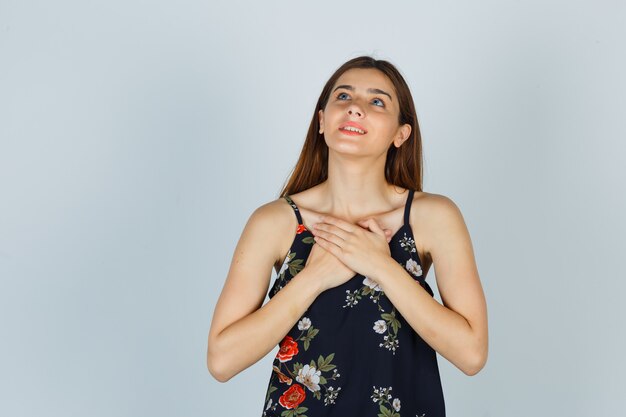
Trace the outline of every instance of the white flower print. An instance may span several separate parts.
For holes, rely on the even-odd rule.
[[[314,367],[311,367],[307,364],[302,367],[299,371],[296,380],[306,386],[311,392],[315,392],[321,390],[319,385],[321,372]]]
[[[266,410],[267,410],[271,407],[272,403],[272,398],[270,398],[267,403],[267,405],[265,409]]]
[[[387,328],[387,326],[385,320],[379,320],[374,323],[374,327],[373,328],[377,333],[382,334],[386,332]]]
[[[414,240],[412,237],[408,237],[405,232],[403,237],[400,241],[400,246],[406,251],[415,253],[416,252],[416,248]]]
[[[336,400],[340,390],[341,390],[341,387],[337,387],[337,389],[333,388],[335,387],[329,386],[325,394],[324,401],[324,405],[335,404],[335,400]]]
[[[378,284],[377,282],[373,280],[368,277],[365,277],[363,281],[363,284],[367,285],[367,286],[376,291],[381,291],[382,289]]]
[[[392,398],[391,397],[390,391],[392,390],[392,387],[385,388],[381,387],[377,388],[373,385],[374,391],[371,397],[373,400],[373,402],[380,402],[381,404],[384,402],[388,402],[388,400]]]
[[[381,387],[377,388],[373,386],[374,390],[371,397],[374,403],[379,403],[380,411],[379,416],[392,416],[400,417],[400,415],[393,412],[387,407],[392,407],[396,412],[400,412],[400,403],[401,403],[399,398],[395,398],[391,401],[392,396],[390,393],[392,389],[391,385],[387,388]]]
[[[305,317],[303,317],[298,323],[298,329],[301,330],[305,330],[309,329],[311,325],[311,321],[309,318]]]
[[[396,338],[390,337],[389,335],[385,335],[383,338],[384,342],[379,344],[379,347],[384,347],[391,351],[395,356],[395,350],[398,348],[399,342]]]
[[[380,298],[384,293],[382,289],[377,282],[373,280],[368,277],[364,276],[363,283],[362,287],[351,292],[350,290],[346,290],[346,304],[342,307],[353,307],[358,304],[359,300],[364,296],[369,296],[373,303],[378,304],[378,309],[384,312],[384,308],[379,305],[378,303]]]
[[[392,403],[392,405],[395,410],[396,411],[400,411],[401,403],[401,401],[397,398],[395,398]]]
[[[353,292],[349,291],[351,290],[346,290],[346,303],[343,307],[343,308],[348,307],[352,307],[358,304],[359,300],[361,299],[360,290],[361,289],[358,289]]]
[[[421,276],[422,275],[422,271],[421,266],[413,259],[411,258],[407,260],[405,267],[410,273],[417,277]]]

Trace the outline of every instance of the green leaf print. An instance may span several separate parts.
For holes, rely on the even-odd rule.
[[[386,321],[390,321],[394,319],[394,316],[390,313],[383,313],[382,315],[381,313],[381,318],[385,319]]]
[[[377,415],[380,417],[392,417],[393,414],[391,410],[387,409],[384,405],[380,404],[380,413]]]
[[[380,315],[383,320],[376,321],[374,329],[379,333],[384,333],[385,331],[389,334],[383,336],[383,343],[378,344],[380,347],[384,347],[390,350],[395,356],[395,351],[399,345],[399,341],[397,336],[398,330],[401,326],[400,321],[396,317],[395,313],[396,311],[394,306],[391,313],[384,313]]]
[[[302,259],[295,259],[291,261],[288,264],[289,271],[292,276],[294,276],[304,268],[302,264],[304,260]]]
[[[306,417],[305,412],[309,410],[308,409],[307,407],[297,407],[299,408],[288,410],[286,410],[281,413],[281,416],[286,417]]]
[[[336,365],[331,364],[332,360],[334,357],[335,353],[332,353],[329,355],[325,358],[323,358],[322,354],[318,359],[318,364],[317,369],[318,369],[324,372],[329,371],[330,371],[336,367]]]

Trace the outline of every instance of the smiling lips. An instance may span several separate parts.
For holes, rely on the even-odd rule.
[[[354,122],[347,122],[340,126],[339,130],[348,135],[362,135],[366,133],[366,130],[361,127],[361,126]]]

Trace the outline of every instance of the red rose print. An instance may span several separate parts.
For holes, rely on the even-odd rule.
[[[299,224],[296,233],[299,234],[303,232],[303,231],[307,229],[306,228],[303,224]]]
[[[279,404],[288,409],[292,409],[297,407],[305,400],[306,394],[302,386],[298,384],[295,384],[286,391],[283,394],[279,399]]]
[[[280,348],[276,356],[281,362],[285,362],[291,360],[293,356],[298,353],[298,346],[297,342],[295,342],[291,336],[286,336],[281,343]]]

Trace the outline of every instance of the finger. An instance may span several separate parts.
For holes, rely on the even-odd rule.
[[[345,242],[342,238],[333,233],[325,231],[326,230],[316,229],[316,233],[313,237],[320,237],[329,242],[330,242],[339,247],[342,247]]]
[[[370,230],[375,233],[380,235],[385,236],[385,232],[382,229],[378,223],[374,218],[369,218],[366,222],[367,225]]]
[[[317,223],[313,225],[314,230],[317,232],[323,231],[334,234],[343,240],[346,240],[349,236],[349,232],[347,232],[343,229],[339,227],[332,224],[324,223]]]
[[[382,229],[379,224],[378,221],[373,218],[370,219],[360,220],[356,223],[365,228],[370,229],[369,225],[370,220],[374,220],[384,232],[386,234],[392,234],[391,229]]]
[[[320,222],[325,223],[331,224],[351,233],[355,231],[355,227],[354,224],[348,222],[338,218],[328,215],[324,215],[323,217],[322,215]]]
[[[316,243],[320,245],[320,247],[321,247],[334,255],[339,258],[341,255],[341,248],[331,242],[327,241],[327,240],[320,236],[314,236],[314,239]]]

